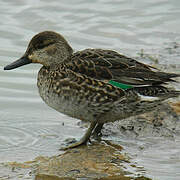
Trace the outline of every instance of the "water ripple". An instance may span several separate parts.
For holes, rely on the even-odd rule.
[[[11,150],[15,149],[22,148],[22,146],[27,147],[32,145],[34,141],[33,134],[24,129],[25,130],[20,129],[16,127],[11,127],[1,126],[0,129],[0,152],[11,149]]]

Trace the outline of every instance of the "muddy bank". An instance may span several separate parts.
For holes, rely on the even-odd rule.
[[[132,138],[145,137],[165,137],[163,138],[173,137],[176,135],[180,136],[180,101],[175,101],[177,102],[170,102],[166,104],[164,104],[160,107],[154,111],[137,116],[131,117],[125,120],[120,122],[118,121],[114,123],[109,123],[104,126],[103,132],[104,136],[107,136],[113,134],[116,136],[120,136],[118,137],[124,136]]]

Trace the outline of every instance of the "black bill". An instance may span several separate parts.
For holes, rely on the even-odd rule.
[[[27,58],[27,57],[23,57],[10,64],[4,67],[4,70],[9,70],[14,69],[27,64],[31,63],[32,61]]]

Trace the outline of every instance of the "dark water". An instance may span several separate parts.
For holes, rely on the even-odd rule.
[[[0,0],[0,68],[0,162],[13,161],[23,161],[30,160],[40,155],[44,155],[51,156],[59,153],[58,150],[65,138],[73,137],[78,138],[84,133],[84,129],[79,128],[76,120],[65,116],[51,109],[45,105],[39,97],[36,85],[36,78],[40,65],[31,65],[7,72],[2,71],[4,66],[20,57],[24,52],[29,41],[33,35],[41,31],[48,30],[53,30],[58,32],[65,36],[75,50],[83,49],[91,47],[99,48],[113,49],[135,58],[143,48],[145,53],[152,54],[159,59],[159,64],[173,64],[180,65],[180,50],[176,50],[176,46],[180,41],[180,1],[176,0],[167,1],[165,0],[151,0],[145,1],[141,0],[137,1],[129,0],[94,0],[88,1],[78,0],[74,1],[66,0],[59,1],[21,0]],[[144,152],[142,156],[138,156],[137,161],[147,169],[147,174],[156,179],[179,179],[180,175],[180,140],[168,141],[155,145],[153,142],[151,147]],[[150,59],[143,59],[147,63],[152,63]]]

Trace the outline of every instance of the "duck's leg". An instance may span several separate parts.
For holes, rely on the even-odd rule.
[[[101,131],[104,124],[105,123],[98,123],[93,132],[93,136],[95,139],[99,139],[99,138],[101,135]]]
[[[97,123],[98,122],[94,121],[92,122],[91,122],[90,126],[83,137],[78,141],[66,147],[59,149],[61,150],[65,150],[69,149],[74,148],[83,144],[86,144],[89,139],[91,135],[93,130],[95,127]]]

